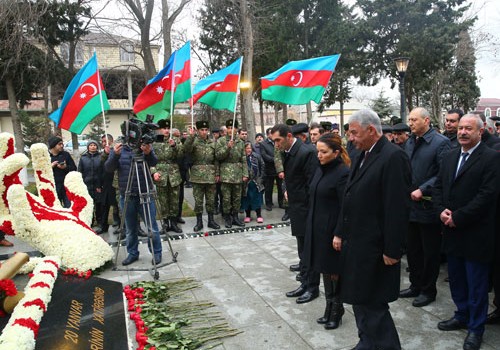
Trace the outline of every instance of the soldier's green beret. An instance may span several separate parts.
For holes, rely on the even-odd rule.
[[[291,126],[298,124],[296,123],[298,122],[294,119],[289,118],[289,120],[288,118],[285,122],[286,125]]]
[[[226,120],[225,126],[228,127],[233,127],[233,119],[230,119]],[[235,119],[234,122],[234,128],[238,128],[238,120]]]
[[[163,129],[166,128],[170,128],[170,121],[166,119],[163,119],[159,120],[157,124],[158,124],[159,128]]]
[[[209,124],[208,121],[204,120],[201,120],[196,122],[196,127],[197,129],[201,129],[205,128],[207,129],[209,128]]]
[[[332,129],[332,123],[329,121],[324,121],[320,122],[320,124],[325,131],[331,131]]]

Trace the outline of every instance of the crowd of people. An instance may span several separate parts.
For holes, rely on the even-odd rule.
[[[465,114],[457,108],[447,112],[444,133],[432,126],[429,111],[419,107],[409,112],[408,125],[401,123],[392,126],[382,125],[376,113],[370,110],[362,110],[353,114],[344,128],[347,137],[343,140],[333,133],[327,133],[321,125],[299,126],[276,125],[271,131],[276,147],[283,153],[284,181],[288,196],[292,235],[296,236],[299,264],[289,266],[291,271],[299,271],[300,287],[285,294],[296,299],[297,304],[308,302],[319,296],[320,273],[323,277],[326,302],[325,313],[316,321],[328,329],[340,327],[344,311],[342,303],[352,303],[360,340],[355,349],[401,349],[399,338],[387,304],[399,298],[413,298],[412,306],[422,307],[434,302],[437,296],[436,284],[441,264],[447,260],[449,286],[456,309],[451,318],[436,325],[441,331],[468,330],[463,347],[467,350],[480,349],[486,323],[500,324],[500,225],[499,188],[496,182],[500,173],[500,142],[493,123],[482,114]],[[400,258],[407,254],[410,285],[400,290]],[[495,310],[488,314],[488,291],[493,288]]]
[[[79,170],[95,204],[94,221],[96,234],[109,230],[109,212],[113,210],[112,225],[117,226],[122,215],[124,221],[127,256],[121,263],[128,266],[139,259],[138,236],[142,234],[139,215],[153,238],[148,241],[154,264],[162,263],[162,249],[156,212],[160,213],[164,232],[182,233],[182,205],[185,187],[192,186],[196,217],[195,232],[202,230],[204,208],[208,218],[208,228],[221,229],[215,216],[221,213],[224,227],[244,226],[254,220],[264,223],[263,210],[273,211],[275,197],[279,207],[286,210],[282,220],[290,220],[292,235],[296,238],[299,263],[289,266],[300,285],[286,294],[300,304],[310,302],[319,296],[319,286],[322,278],[326,298],[324,314],[316,321],[327,329],[335,329],[341,326],[345,303],[352,304],[360,339],[355,349],[401,349],[399,337],[389,310],[389,303],[399,298],[413,298],[413,307],[426,306],[436,300],[440,265],[447,261],[449,286],[456,310],[451,318],[436,325],[442,331],[469,330],[464,342],[464,350],[480,349],[486,323],[500,323],[500,192],[496,182],[500,172],[500,142],[493,121],[480,114],[465,114],[457,108],[447,112],[443,133],[432,125],[429,111],[418,106],[409,113],[408,124],[382,125],[376,113],[370,110],[362,110],[352,114],[341,138],[339,125],[327,122],[308,125],[291,119],[256,135],[255,142],[249,142],[247,130],[238,128],[238,120],[229,119],[222,128],[211,127],[207,121],[200,121],[183,133],[171,128],[168,120],[159,121],[160,138],[153,143],[142,143],[137,150],[126,143],[114,141],[112,135],[104,135],[100,142],[90,141],[77,166],[68,152],[64,151],[62,139],[54,135],[48,142],[57,193],[63,207],[70,205],[64,189],[64,177],[70,171]],[[400,260],[406,253],[410,284],[400,291]],[[488,292],[493,286],[495,310],[488,315]],[[137,169],[137,156],[148,171]]]

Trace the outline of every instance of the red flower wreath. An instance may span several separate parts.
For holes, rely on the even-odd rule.
[[[13,296],[17,294],[17,289],[13,281],[9,279],[4,279],[6,280],[0,280],[0,299],[2,299],[6,297],[7,296]]]

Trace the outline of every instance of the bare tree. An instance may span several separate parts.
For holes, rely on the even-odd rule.
[[[253,0],[240,0],[240,10],[242,26],[242,46],[244,58],[243,63],[243,77],[250,82],[252,81],[252,69],[254,49],[254,41],[251,14],[249,10],[250,5],[248,1],[253,2]],[[242,107],[241,105],[242,118],[246,123],[246,128],[249,133],[249,139],[253,140],[255,137],[255,117],[253,107],[253,91],[251,87],[247,89],[242,89],[241,93],[242,97]]]
[[[172,52],[172,42],[171,37],[172,27],[175,21],[180,14],[183,10],[185,6],[193,0],[181,0],[181,3],[170,13],[171,8],[170,8],[168,0],[162,0],[162,15],[163,35],[164,51],[164,55],[165,59],[171,56]]]
[[[147,78],[152,78],[156,73],[156,69],[153,56],[151,49],[151,40],[150,36],[151,28],[151,23],[154,7],[154,0],[123,0],[125,4],[129,9],[134,17],[134,18],[139,29],[142,55],[146,72]]]
[[[29,63],[27,65],[26,49],[31,45],[28,34],[32,36],[36,35],[36,24],[41,15],[47,10],[44,4],[35,4],[29,1],[23,2],[12,0],[0,1],[0,79],[4,80],[6,87],[15,138],[15,144],[17,152],[23,152],[24,148],[24,141],[22,135],[22,128],[19,113],[18,98],[14,82],[15,79],[23,74],[22,70],[30,69]]]

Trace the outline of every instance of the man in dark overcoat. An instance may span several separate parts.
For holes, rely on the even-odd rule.
[[[457,310],[452,318],[438,324],[439,329],[445,331],[468,329],[468,334],[465,339],[463,349],[468,350],[480,349],[488,308],[489,273],[494,254],[496,201],[498,194],[498,187],[496,183],[499,174],[500,154],[490,149],[481,140],[481,134],[485,131],[481,120],[477,115],[469,114],[461,118],[458,125],[458,141],[461,147],[452,151],[444,158],[435,186],[433,195],[443,227],[444,250],[447,255],[450,291]]]
[[[405,150],[410,160],[412,171],[411,205],[410,218],[407,240],[407,255],[409,270],[410,287],[402,290],[399,298],[415,298],[411,304],[416,307],[426,306],[435,300],[437,293],[436,282],[439,275],[442,239],[441,226],[431,199],[432,189],[438,173],[443,156],[450,150],[450,142],[448,138],[438,133],[430,124],[430,114],[425,108],[417,107],[409,113],[408,120],[412,133],[405,146]]]
[[[333,243],[333,248],[341,251],[341,299],[346,303],[352,304],[360,339],[355,349],[401,349],[399,337],[390,313],[388,303],[398,299],[400,280],[400,263],[402,238],[406,235],[409,220],[411,179],[409,159],[400,147],[389,142],[382,134],[380,119],[373,110],[360,110],[352,115],[349,123],[350,139],[361,152],[360,156],[351,167],[351,173],[344,193],[343,204]]]
[[[264,161],[265,165],[264,177],[265,197],[265,208],[271,212],[273,205],[273,198],[272,198],[274,183],[276,182],[277,191],[278,199],[278,204],[280,208],[283,208],[283,203],[282,180],[278,175],[276,168],[275,161],[275,150],[274,143],[272,139],[270,134],[271,128],[266,130],[267,138],[261,142],[261,155]]]
[[[304,256],[304,240],[306,228],[306,223],[309,207],[309,185],[319,164],[314,148],[306,145],[299,139],[294,137],[290,127],[284,124],[277,124],[271,129],[271,134],[277,148],[284,153],[284,172],[286,188],[286,196],[288,199],[288,213],[290,217],[292,235],[296,237],[297,243],[297,247],[302,278],[300,287],[293,291],[287,293],[287,297],[298,297],[297,303],[306,303],[318,297],[319,293],[319,273],[313,272],[306,266]]]

